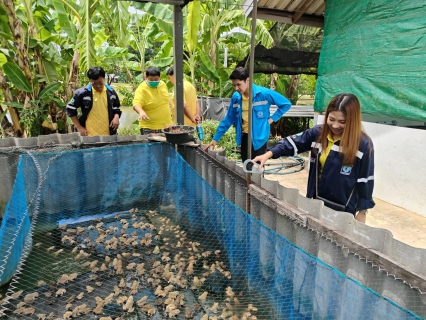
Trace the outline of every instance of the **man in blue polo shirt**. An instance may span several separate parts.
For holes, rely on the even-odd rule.
[[[290,109],[291,105],[290,101],[279,93],[270,89],[259,86],[253,84],[252,113],[252,126],[251,135],[252,141],[251,158],[266,153],[267,144],[270,134],[270,125],[280,119],[282,115]],[[243,163],[247,159],[248,149],[248,135],[249,129],[248,124],[249,74],[248,70],[242,67],[238,67],[231,73],[230,77],[235,91],[233,95],[226,115],[220,123],[212,140],[204,149],[205,150],[212,146],[214,147],[226,131],[234,124],[236,129],[236,139],[237,145],[241,145],[241,155]],[[278,110],[270,117],[270,105],[276,105]]]

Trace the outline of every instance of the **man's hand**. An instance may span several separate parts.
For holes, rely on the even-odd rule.
[[[151,120],[148,116],[145,111],[141,110],[139,113],[138,121],[139,119],[139,121],[144,120]]]
[[[83,126],[80,126],[76,127],[76,128],[82,137],[83,136],[88,136],[90,134],[88,130],[84,127]]]
[[[267,160],[273,156],[273,153],[270,151],[269,151],[264,154],[256,157],[253,159],[251,160],[254,162],[260,162],[259,168],[263,168],[264,165]]]
[[[117,130],[117,127],[118,129],[120,123],[118,114],[116,114],[112,120],[110,124],[110,128],[115,129],[113,130]]]
[[[195,121],[193,122],[197,123],[201,121],[201,118],[197,113],[194,118]]]
[[[212,140],[209,144],[204,147],[203,150],[205,151],[209,148],[213,146],[213,149],[216,145],[218,143],[214,140]]]

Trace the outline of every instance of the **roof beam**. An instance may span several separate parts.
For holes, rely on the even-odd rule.
[[[286,10],[291,12],[296,11],[297,8],[301,6],[301,2],[302,3],[305,1],[303,0],[294,0],[286,9]]]
[[[319,7],[323,4],[325,5],[324,1],[322,0],[314,0],[312,4],[310,6],[306,11],[307,14],[312,14],[316,12]]]
[[[322,12],[323,16],[326,8],[326,2],[324,2],[316,9],[317,10],[313,13],[320,14],[321,14]]]
[[[268,1],[268,8],[272,8],[281,10],[282,9],[286,9],[286,7],[290,4],[291,0],[273,0],[271,2],[272,5],[273,3],[273,7],[271,6],[270,5]]]
[[[305,12],[306,10],[311,4],[313,0],[304,0],[304,1],[301,6],[297,9],[295,14],[293,15],[292,20],[293,24],[296,24],[297,22]]]
[[[274,21],[282,23],[286,23],[291,24],[293,23],[292,19],[294,15],[286,11],[282,11],[264,8],[258,8],[258,19]],[[304,14],[298,19],[296,24],[309,26],[323,28],[324,24],[324,17],[315,15],[308,15]]]

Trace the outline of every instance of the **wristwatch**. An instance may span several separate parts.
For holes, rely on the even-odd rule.
[[[367,209],[363,210],[359,210],[359,212],[364,211],[363,214],[367,215],[369,211],[370,210]]]

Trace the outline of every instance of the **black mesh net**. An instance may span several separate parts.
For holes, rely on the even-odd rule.
[[[308,74],[317,75],[318,61],[323,37],[323,33],[322,29],[313,27],[277,23],[271,28],[270,33],[274,40],[274,46],[269,49],[265,48],[262,44],[258,44],[255,49],[255,61],[254,72],[268,74],[275,73],[291,75],[298,74]],[[245,59],[238,64],[240,66],[245,66],[249,58],[249,54]]]

